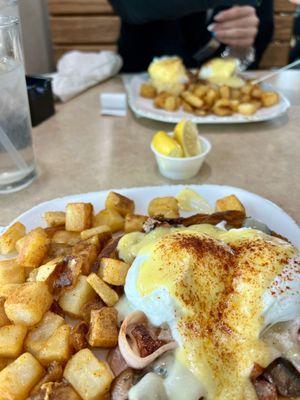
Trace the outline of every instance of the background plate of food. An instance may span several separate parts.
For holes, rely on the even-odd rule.
[[[276,91],[268,84],[254,85],[250,83],[251,75],[247,74],[242,75],[237,73],[237,60],[213,59],[202,67],[199,73],[192,73],[187,71],[178,57],[166,57],[152,61],[147,72],[133,76],[125,76],[124,81],[128,94],[129,106],[137,116],[165,122],[176,123],[185,117],[196,123],[244,123],[270,120],[280,116],[286,112],[290,105],[289,101],[283,94]]]

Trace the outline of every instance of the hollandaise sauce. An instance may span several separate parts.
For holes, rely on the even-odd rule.
[[[158,293],[162,287],[180,310],[179,314],[174,307],[174,336],[180,344],[175,357],[190,370],[202,383],[205,400],[256,400],[257,396],[249,379],[254,362],[266,367],[270,361],[270,355],[266,344],[261,341],[259,337],[263,324],[263,294],[288,262],[295,250],[290,244],[252,229],[235,229],[227,231],[206,224],[185,228],[159,228],[147,235],[141,233],[125,235],[119,244],[119,256],[129,261],[135,259],[130,272],[136,270],[134,288],[136,295],[131,295],[132,303],[138,298],[141,305],[151,294]],[[157,308],[157,314],[164,311]]]

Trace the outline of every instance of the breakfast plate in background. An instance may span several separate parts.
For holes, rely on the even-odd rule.
[[[283,93],[278,92],[280,96],[280,100],[278,104],[268,108],[260,108],[255,114],[247,116],[235,113],[235,114],[228,116],[219,116],[211,114],[203,117],[194,115],[186,112],[181,109],[172,113],[162,109],[155,108],[151,99],[143,98],[140,94],[140,88],[143,83],[149,82],[149,77],[148,73],[142,73],[137,75],[124,75],[123,79],[128,95],[128,102],[131,109],[136,115],[135,116],[170,123],[176,123],[185,118],[189,119],[198,124],[217,124],[244,123],[266,121],[276,118],[284,114],[290,106],[290,103]],[[275,90],[272,86],[263,82],[260,86],[265,90]]]
[[[284,236],[297,246],[300,246],[300,233],[299,228],[294,220],[282,209],[272,202],[258,195],[239,188],[229,186],[204,184],[205,185],[189,185],[188,187],[202,196],[213,206],[218,198],[234,194],[237,196],[245,207],[247,215],[252,217],[267,224],[270,229]],[[63,211],[69,202],[89,202],[93,204],[96,212],[103,208],[108,191],[100,191],[83,194],[72,195],[51,200],[40,204],[32,208],[21,215],[13,222],[18,221],[24,224],[28,230],[45,225],[43,214],[47,211]],[[136,212],[140,214],[146,214],[149,202],[155,197],[172,196],[176,196],[186,185],[165,185],[163,186],[144,187],[123,189],[117,189],[117,192],[134,200],[136,205]],[[193,214],[196,212],[181,213],[187,215]]]

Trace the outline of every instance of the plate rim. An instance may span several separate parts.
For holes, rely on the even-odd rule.
[[[216,189],[220,188],[220,190],[225,188],[233,192],[237,190],[243,192],[247,195],[255,196],[262,201],[267,202],[270,206],[274,207],[279,211],[284,214],[284,218],[287,218],[289,222],[294,228],[298,230],[300,235],[300,230],[299,226],[293,217],[288,214],[285,210],[278,205],[272,201],[262,196],[240,187],[222,184],[212,184],[209,183],[205,184],[181,184],[161,185],[157,185],[141,186],[131,187],[113,188],[90,192],[74,194],[59,197],[55,198],[39,203],[27,210],[22,213],[12,220],[10,224],[6,226],[4,232],[13,224],[21,219],[26,218],[28,214],[36,212],[40,207],[44,207],[53,202],[64,200],[65,201],[71,200],[72,198],[82,196],[95,196],[99,194],[106,194],[110,191],[114,191],[122,193],[124,191],[128,191],[133,192],[137,190],[139,191],[150,190],[154,188],[178,188],[178,191],[186,187],[194,189],[198,188],[198,191],[202,187],[216,188]]]
[[[290,100],[280,91],[276,90],[280,95],[282,103],[283,101],[282,108],[279,112],[274,112],[267,116],[240,116],[238,119],[233,116],[227,117],[222,117],[214,116],[214,120],[208,120],[207,117],[202,117],[190,115],[188,118],[197,124],[236,124],[251,123],[267,121],[280,117],[286,113],[291,106]],[[178,123],[183,118],[182,116],[165,114],[166,115],[160,115],[152,111],[145,110],[135,105],[134,96],[135,94],[133,90],[132,84],[135,79],[147,78],[148,74],[147,72],[141,72],[143,73],[129,75],[125,76],[123,80],[128,96],[128,105],[138,118],[145,118],[162,122],[171,123]],[[265,84],[267,88],[275,90],[271,84]]]

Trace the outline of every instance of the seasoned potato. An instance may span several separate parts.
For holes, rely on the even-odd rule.
[[[262,94],[262,92],[261,88],[257,85],[256,85],[254,86],[253,87],[253,88],[251,92],[251,97],[256,99],[260,99]]]
[[[104,233],[111,233],[110,227],[106,225],[102,225],[104,226],[98,226],[91,228],[87,230],[82,231],[80,235],[82,240],[86,240],[94,236],[100,236]]]
[[[257,110],[256,106],[253,104],[249,102],[247,103],[243,103],[239,104],[238,108],[238,112],[243,115],[247,115],[246,116],[254,114]]]
[[[49,227],[55,227],[64,226],[66,222],[66,214],[65,212],[55,211],[49,211],[44,213],[44,218],[46,222]]]
[[[166,98],[169,96],[168,93],[164,92],[160,92],[155,98],[153,104],[155,108],[160,108],[158,109],[164,108]]]
[[[179,102],[177,97],[172,95],[169,95],[165,100],[164,105],[164,109],[167,111],[173,112],[177,110],[178,110],[179,106],[180,106],[180,102]]]
[[[98,248],[95,244],[91,244],[83,242],[79,242],[78,244],[73,247],[72,255],[74,255],[78,257],[81,261],[81,272],[84,276],[89,274],[91,270],[93,265],[97,259],[98,252]]]
[[[27,333],[27,329],[25,326],[17,325],[8,325],[0,328],[0,357],[15,358],[19,356],[22,350],[23,346],[23,342]]]
[[[94,299],[95,299],[96,295],[93,289],[89,284],[86,276],[81,275],[78,280],[74,288],[67,290],[59,299],[59,304],[62,309],[68,314],[75,317],[81,317],[81,310],[84,304]]]
[[[221,99],[229,99],[231,94],[230,89],[228,86],[221,86],[219,89],[219,94]]]
[[[70,335],[71,329],[69,325],[64,324],[58,328],[54,333],[47,341],[41,349],[37,357],[40,362],[44,365],[48,365],[54,361],[63,362],[68,360],[70,356],[71,352],[70,341]]]
[[[84,321],[79,321],[73,328],[72,326],[71,335],[71,343],[72,347],[74,350],[76,352],[88,347],[88,343],[86,337],[86,336],[88,332],[88,324]]]
[[[81,310],[81,316],[84,321],[88,324],[89,324],[90,320],[90,315],[92,310],[98,310],[105,306],[104,302],[98,297],[96,300],[89,302],[85,304],[84,305]]]
[[[195,109],[193,112],[195,115],[203,117],[201,116],[204,116],[208,115],[208,112],[205,110],[203,109]]]
[[[42,262],[47,253],[49,247],[50,241],[45,232],[40,228],[38,228],[28,233],[28,234],[18,241],[17,245],[17,249],[19,253],[17,259],[17,263],[25,267],[34,268],[38,267]]]
[[[34,282],[32,283],[25,283],[16,288],[10,296],[6,300],[4,305],[6,314],[10,320],[16,324],[19,324],[27,326],[32,326],[37,324],[42,318],[44,314],[50,307],[53,300],[47,285],[43,282]]]
[[[127,197],[115,192],[109,192],[105,202],[105,208],[108,209],[112,209],[116,211],[124,217],[128,214],[132,214],[134,211],[135,206],[134,201],[128,198]]]
[[[232,114],[232,110],[230,101],[227,99],[223,98],[216,101],[212,109],[212,110],[216,115],[221,116],[227,116]]]
[[[264,91],[266,92],[262,92],[261,97],[262,106],[265,107],[270,107],[278,103],[280,99],[278,93],[270,91]]]
[[[24,353],[14,361],[3,369],[0,373],[0,399],[7,400],[22,400],[26,399],[30,391],[37,383],[40,380],[44,373],[43,369],[39,362],[29,353]]]
[[[124,227],[124,219],[116,210],[110,209],[104,209],[95,215],[93,221],[93,226],[100,226],[104,225],[109,226],[109,227],[113,233],[122,230]]]
[[[145,221],[146,221],[148,217],[143,215],[138,215],[134,214],[130,215],[130,214],[125,217],[125,221],[124,230],[126,233],[137,231],[143,231],[143,225]]]
[[[208,92],[209,88],[209,86],[207,85],[201,84],[197,84],[195,88],[194,87],[193,92],[197,97],[201,98]]]
[[[117,293],[111,288],[99,277],[94,273],[92,273],[87,277],[87,281],[89,284],[104,302],[106,304],[109,306],[113,306],[118,301],[119,297]]]
[[[256,110],[260,109],[262,106],[262,102],[258,99],[252,99],[248,102],[252,104],[256,107]]]
[[[193,107],[197,108],[201,108],[202,107],[204,103],[203,100],[198,97],[192,93],[188,91],[185,91],[181,93],[183,100]]]
[[[183,101],[182,106],[183,110],[188,113],[192,113],[194,109],[190,104],[185,101]]]
[[[217,99],[218,97],[218,92],[214,89],[210,88],[203,98],[205,104],[211,107]]]
[[[153,99],[156,97],[157,93],[157,92],[154,86],[148,83],[142,83],[140,87],[140,94],[141,96],[146,98]]]
[[[231,91],[231,99],[236,100],[238,100],[240,98],[241,94],[241,93],[240,89],[234,88],[232,88]]]
[[[15,251],[16,249],[16,242],[20,239],[25,236],[26,230],[25,226],[21,223],[20,222],[16,222],[5,231],[0,237],[0,253],[3,254],[7,254]]]
[[[70,232],[63,230],[59,230],[54,234],[52,238],[52,242],[58,244],[66,244],[72,246],[79,242],[81,238],[79,232]]]
[[[242,103],[247,103],[251,101],[251,97],[252,96],[248,95],[245,94],[241,96],[240,101]]]
[[[92,203],[68,203],[66,209],[66,221],[65,225],[66,227],[66,231],[79,232],[88,229],[92,226],[93,208]]]
[[[250,83],[246,83],[246,84],[242,86],[240,90],[242,91],[240,92],[246,95],[250,95],[250,93],[251,93],[253,89],[253,85]]]
[[[35,327],[31,329],[27,336],[24,344],[25,350],[30,352],[38,359],[41,351],[49,339],[53,336],[57,329],[65,324],[65,320],[60,316],[50,311],[45,313],[42,319]]]
[[[245,209],[243,205],[240,201],[236,196],[233,194],[217,200],[216,202],[216,206],[215,208],[217,212],[221,211],[234,210],[242,211],[246,214]]]
[[[77,393],[81,396],[83,400],[101,400],[104,395],[109,391],[111,383],[114,377],[108,366],[105,362],[98,360],[89,349],[82,349],[72,357],[67,364],[64,371],[64,377],[73,386]]]
[[[104,307],[99,310],[92,310],[91,313],[90,323],[90,327],[88,335],[88,342],[90,346],[95,347],[102,347],[106,348],[111,347],[115,347],[118,342],[118,331],[117,310],[111,307]]]
[[[124,285],[127,273],[130,265],[122,261],[110,258],[106,258],[102,257],[100,261],[100,266],[98,274],[104,281],[112,285],[119,286]]]
[[[25,282],[25,278],[24,267],[18,264],[16,259],[15,258],[13,259],[1,260],[0,263],[0,286],[9,283],[23,283]]]
[[[6,299],[4,297],[0,297],[0,327],[7,325],[9,325],[11,323],[7,316],[5,312],[4,304]]]
[[[11,284],[7,284],[3,285],[0,286],[0,298],[4,298],[6,299],[11,295],[12,295],[14,291],[22,286],[22,284],[12,283]]]
[[[155,198],[151,200],[148,206],[148,214],[151,216],[162,216],[168,218],[178,218],[179,216],[178,202],[176,198],[174,197],[162,197],[160,198]]]
[[[230,100],[230,108],[231,108],[233,112],[237,112],[238,111],[239,101],[240,100]]]

